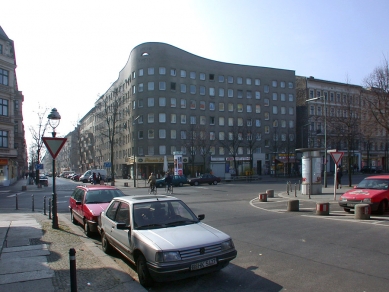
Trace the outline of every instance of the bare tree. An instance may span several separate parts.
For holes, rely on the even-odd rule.
[[[198,135],[196,140],[197,148],[199,151],[200,156],[202,157],[203,163],[204,172],[207,172],[206,160],[211,154],[210,155],[211,150],[216,144],[216,140],[213,140],[209,139],[209,135],[210,135],[209,131],[207,131],[205,126],[200,126],[199,125],[198,130],[199,135]]]
[[[234,167],[235,173],[238,177],[237,160],[238,153],[240,146],[241,148],[244,144],[243,137],[243,125],[237,126],[239,125],[236,125],[228,127],[228,130],[227,135],[224,140],[219,140],[220,145],[222,145],[228,152],[233,158],[234,162]]]
[[[38,119],[38,123],[35,127],[31,126],[29,129],[32,136],[33,143],[32,143],[30,147],[36,151],[36,165],[40,164],[40,161],[42,149],[44,147],[43,138],[47,129],[48,125],[48,120],[46,116],[48,110],[47,108],[37,113]],[[40,180],[39,179],[39,170],[40,169],[36,168],[35,176],[36,184],[38,185]],[[33,166],[35,162],[31,161],[31,165]],[[46,122],[44,122],[44,119],[46,119]],[[40,106],[39,109],[41,110]]]

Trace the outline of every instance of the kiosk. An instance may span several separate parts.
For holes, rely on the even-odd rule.
[[[321,175],[322,171],[322,158],[320,155],[320,150],[324,150],[321,148],[302,148],[300,149],[296,149],[296,152],[302,152],[302,180],[301,191],[302,195],[314,195],[322,193],[322,179]]]

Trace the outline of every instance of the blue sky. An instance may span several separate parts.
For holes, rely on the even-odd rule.
[[[389,59],[389,36],[387,20],[389,0],[315,0],[253,0],[227,1],[217,0],[178,1],[87,0],[47,1],[39,0],[13,0],[0,3],[0,25],[9,37],[15,42],[17,62],[17,75],[19,87],[25,97],[24,108],[26,135],[29,143],[29,127],[38,125],[38,112],[56,107],[63,118],[58,128],[59,135],[64,135],[73,130],[76,124],[93,106],[99,94],[103,94],[117,78],[120,70],[124,67],[133,48],[144,42],[164,42],[202,57],[223,62],[295,70],[297,75],[361,85],[365,77],[381,64],[384,58]]]

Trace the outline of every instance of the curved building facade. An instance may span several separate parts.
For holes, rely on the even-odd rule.
[[[118,176],[134,175],[134,161],[138,162],[137,173],[147,175],[152,171],[162,174],[164,157],[167,157],[169,169],[173,167],[173,154],[178,152],[183,155],[186,174],[204,173],[211,170],[216,175],[224,177],[225,173],[233,173],[243,174],[249,170],[259,175],[270,172],[275,161],[283,163],[281,154],[294,153],[295,141],[296,106],[295,71],[289,70],[225,63],[200,57],[165,43],[144,43],[134,48],[125,67],[119,72],[119,77],[97,102],[96,106],[105,98],[114,99],[120,97],[118,133],[115,137],[114,161],[117,166],[116,172]],[[101,162],[109,160],[107,140],[95,138],[96,152]],[[95,118],[95,137],[99,136],[98,131],[104,128],[104,118]]]

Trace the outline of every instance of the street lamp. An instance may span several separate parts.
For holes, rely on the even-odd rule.
[[[327,187],[327,173],[326,169],[327,157],[327,118],[326,120],[327,112],[327,98],[324,96],[320,96],[318,97],[312,98],[305,101],[305,102],[316,101],[314,100],[324,99],[324,162],[323,160],[324,168],[324,187]]]
[[[302,141],[301,148],[304,148],[304,131],[303,131],[305,127],[310,125],[310,123],[308,123],[303,125],[302,124],[301,133]],[[308,137],[309,139],[309,134]]]
[[[59,229],[58,223],[57,206],[57,198],[55,184],[56,173],[55,168],[55,159],[54,157],[52,162],[53,184],[52,205],[53,220],[52,218],[52,228],[57,229]],[[58,126],[60,122],[61,117],[56,108],[53,108],[51,112],[48,116],[49,123],[53,130],[52,135],[53,138],[56,138],[56,134],[55,130]]]

